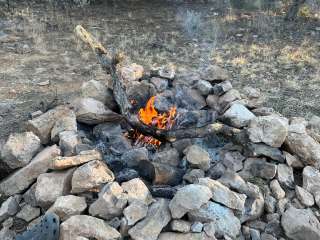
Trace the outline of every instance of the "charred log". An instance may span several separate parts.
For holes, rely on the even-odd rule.
[[[126,94],[126,89],[123,83],[123,78],[118,70],[118,66],[124,58],[124,54],[117,54],[111,55],[90,33],[85,30],[82,26],[78,25],[75,30],[75,31],[79,38],[91,47],[103,69],[109,74],[111,74],[113,89],[113,93],[115,100],[118,105],[123,118],[132,129],[136,130],[142,134],[147,136],[151,136],[163,142],[174,142],[177,140],[187,138],[198,138],[205,137],[212,134],[221,134],[227,137],[231,137],[238,142],[242,142],[243,132],[239,129],[220,123],[209,123],[202,127],[185,128],[165,130],[166,129],[159,129],[142,123],[136,115],[131,112],[132,107]]]

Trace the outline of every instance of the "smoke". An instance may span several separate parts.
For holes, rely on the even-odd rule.
[[[182,11],[184,10],[179,10],[176,18],[179,23],[180,21],[183,30],[186,35],[190,38],[194,38],[193,37],[199,36],[202,24],[201,15],[201,14],[192,10]]]
[[[211,64],[210,61],[213,52],[216,48],[218,44],[218,40],[221,33],[220,29],[220,25],[216,19],[210,18],[210,22],[206,18],[206,14],[214,14],[211,12],[205,12],[201,11],[201,13],[194,10],[184,9],[186,8],[179,8],[176,16],[176,20],[180,25],[185,38],[192,42],[197,49],[198,55],[199,53],[198,60],[199,65],[196,67],[201,70]],[[187,55],[186,58],[188,59],[195,57],[189,55],[194,54],[190,51],[185,51]]]

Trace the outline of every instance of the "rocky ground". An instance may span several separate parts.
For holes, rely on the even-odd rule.
[[[193,139],[184,139],[162,144],[159,149],[147,145],[135,144],[135,139],[128,138],[126,125],[115,119],[116,106],[106,82],[89,81],[80,88],[81,96],[70,104],[60,105],[44,113],[34,112],[25,132],[11,134],[1,149],[1,174],[0,190],[2,202],[0,209],[1,239],[12,240],[15,235],[30,229],[35,231],[44,214],[54,213],[55,222],[61,223],[49,240],[93,239],[104,240],[122,239],[145,240],[174,240],[245,239],[264,240],[301,239],[320,240],[320,171],[320,117],[314,117],[309,121],[299,117],[286,118],[271,108],[263,107],[263,95],[260,90],[250,87],[243,88],[241,93],[233,88],[226,71],[218,66],[211,66],[193,79],[176,74],[170,65],[149,73],[136,63],[118,67],[127,85],[127,94],[133,103],[144,105],[150,94],[156,96],[156,109],[168,109],[172,103],[177,107],[176,128],[200,127],[205,123],[220,134]],[[225,123],[229,126],[225,131],[218,131]]]
[[[171,61],[177,65],[177,71],[185,72],[186,69],[195,72],[200,72],[209,65],[216,64],[229,70],[233,84],[238,89],[248,86],[261,88],[266,96],[266,105],[270,106],[286,116],[302,116],[310,119],[313,114],[320,115],[318,100],[319,96],[319,46],[320,30],[318,8],[315,4],[310,5],[315,13],[303,11],[297,21],[287,22],[283,20],[283,7],[277,0],[267,8],[248,7],[241,8],[233,1],[209,1],[203,2],[185,1],[181,3],[172,0],[169,4],[162,1],[143,1],[130,3],[123,1],[106,1],[101,5],[93,5],[80,8],[69,5],[50,4],[43,1],[16,1],[10,0],[11,6],[8,10],[3,0],[0,3],[0,138],[5,137],[18,128],[23,130],[25,121],[30,118],[30,113],[36,110],[46,111],[56,98],[61,102],[66,102],[78,95],[81,84],[92,79],[100,80],[104,78],[99,67],[94,60],[73,37],[74,26],[80,23],[92,31],[107,46],[113,49],[122,50],[136,62],[149,68],[154,64],[166,64]]]

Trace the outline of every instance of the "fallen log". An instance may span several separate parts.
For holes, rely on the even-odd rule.
[[[146,136],[151,136],[163,142],[173,142],[180,139],[189,138],[198,138],[207,136],[213,134],[221,134],[228,137],[233,137],[238,143],[243,137],[243,132],[239,129],[220,123],[212,123],[202,127],[196,128],[186,128],[165,130],[152,127],[141,122],[135,114],[131,112],[132,107],[126,94],[126,89],[123,83],[123,79],[118,68],[119,64],[123,61],[124,55],[121,53],[112,54],[103,47],[101,43],[97,40],[88,32],[82,26],[78,25],[75,29],[75,33],[83,42],[89,45],[95,54],[102,68],[109,74],[111,74],[113,89],[113,94],[116,102],[119,107],[121,116],[133,129]]]

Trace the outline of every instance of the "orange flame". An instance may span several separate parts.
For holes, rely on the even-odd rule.
[[[141,108],[139,111],[139,117],[140,121],[147,125],[158,128],[159,129],[171,129],[174,123],[174,121],[176,114],[176,107],[171,107],[168,113],[158,113],[154,106],[155,96],[152,96],[148,101],[145,107],[146,108]],[[138,134],[137,139],[138,142],[141,142],[158,146],[160,146],[161,142],[160,141],[149,136],[145,136],[141,134]]]

